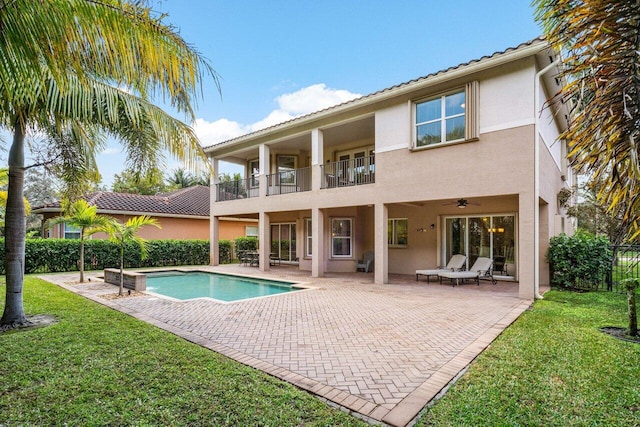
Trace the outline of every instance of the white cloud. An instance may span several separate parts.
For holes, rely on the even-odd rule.
[[[213,122],[209,122],[203,119],[196,119],[193,127],[200,141],[202,146],[206,147],[214,144],[220,142],[242,135],[251,131],[251,129],[240,124],[240,123],[226,119],[220,119]]]
[[[307,114],[339,104],[361,96],[361,95],[352,93],[346,90],[339,90],[327,88],[325,84],[315,84],[292,93],[279,96],[277,100],[281,110],[291,114],[295,116],[300,115]]]
[[[264,118],[254,123],[245,125],[226,119],[222,119],[212,122],[201,119],[196,120],[194,126],[195,131],[203,146],[207,146],[288,121],[296,117],[314,112],[360,97],[361,95],[342,90],[328,88],[324,83],[309,86],[294,92],[278,96],[275,100],[279,107],[272,111]]]

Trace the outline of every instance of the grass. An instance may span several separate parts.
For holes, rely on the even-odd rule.
[[[640,344],[621,341],[600,332],[598,328],[604,326],[626,326],[626,297],[620,294],[600,292],[580,293],[553,291],[545,294],[545,299],[537,302],[532,310],[525,313],[492,344],[476,361],[455,386],[421,418],[418,426],[481,425],[535,426],[542,425],[587,426],[640,426]]]
[[[361,421],[332,408],[292,386],[118,312],[114,311],[32,277],[27,277],[25,283],[25,306],[28,314],[55,314],[60,323],[44,328],[0,335],[0,425],[249,425],[272,426],[364,425]],[[542,425],[594,426],[599,425],[634,426],[640,423],[640,345],[617,340],[599,331],[600,326],[625,326],[626,300],[624,295],[612,293],[575,293],[551,291],[500,336],[448,393],[419,420],[418,426],[501,425],[537,426]]]
[[[254,369],[250,368],[123,314],[94,303],[41,280],[26,276],[24,291],[25,310],[29,314],[54,314],[60,322],[44,328],[0,335],[0,425],[228,425],[281,426],[364,425],[361,421],[330,407],[307,393]],[[0,290],[4,296],[5,290],[2,283]]]

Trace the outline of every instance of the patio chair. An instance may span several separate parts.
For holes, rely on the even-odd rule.
[[[356,264],[356,272],[360,269],[365,270],[363,271],[367,273],[373,268],[374,258],[374,253],[371,251],[366,251],[362,260],[358,260]]]
[[[466,255],[457,254],[452,256],[446,266],[439,266],[434,269],[416,270],[416,281],[419,281],[419,276],[426,276],[428,284],[429,282],[429,276],[438,276],[439,273],[458,271],[462,269],[466,260]]]
[[[493,260],[486,257],[478,257],[471,268],[467,271],[452,271],[440,273],[438,275],[440,279],[440,283],[442,283],[442,278],[449,278],[452,282],[455,280],[454,286],[460,285],[460,280],[471,279],[475,280],[478,286],[480,278],[491,280],[492,284],[495,285],[497,281],[493,278],[492,269]]]

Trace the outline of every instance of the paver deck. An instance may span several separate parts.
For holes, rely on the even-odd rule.
[[[91,284],[73,285],[78,274],[48,275],[42,278],[167,330],[184,338],[296,385],[364,418],[395,426],[407,425],[462,370],[532,303],[517,298],[517,283],[501,282],[494,286],[488,283],[455,287],[434,283],[416,282],[413,276],[391,276],[389,284],[375,285],[372,274],[356,273],[314,278],[291,267],[276,267],[266,274],[254,268],[233,265],[197,268],[203,270],[250,275],[303,282],[315,289],[225,304],[206,299],[178,302],[149,295],[111,300],[103,299],[100,295],[114,292],[117,288],[100,282],[94,275]]]

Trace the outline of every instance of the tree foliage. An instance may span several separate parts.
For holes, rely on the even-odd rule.
[[[82,194],[88,180],[98,178],[96,155],[104,146],[107,135],[118,138],[127,151],[128,165],[136,170],[144,170],[157,165],[165,150],[190,166],[205,157],[192,128],[152,103],[159,98],[168,102],[175,111],[193,121],[195,101],[201,93],[200,83],[205,75],[216,76],[210,65],[171,27],[164,23],[165,15],[154,14],[145,1],[107,0],[0,1],[0,125],[12,131],[13,137],[8,158],[9,173],[5,233],[6,299],[1,324],[26,324],[22,300],[25,248],[25,210],[23,200],[25,138],[28,132],[39,131],[57,148],[59,173],[71,193]]]
[[[144,173],[137,173],[131,169],[126,169],[119,174],[115,174],[112,189],[114,192],[131,194],[154,195],[168,190],[165,185],[162,173],[159,169],[154,167]]]
[[[640,103],[640,0],[534,0],[537,10],[536,18],[542,24],[546,36],[553,45],[562,50],[564,57],[563,77],[567,83],[555,101],[571,105],[570,127],[560,136],[568,141],[569,156],[573,163],[582,173],[587,173],[602,184],[598,190],[597,199],[611,214],[621,210],[621,219],[632,238],[640,235],[640,167],[639,159]]]
[[[120,257],[120,274],[119,295],[123,296],[123,284],[124,256],[126,244],[131,242],[137,245],[140,249],[141,259],[145,259],[148,253],[147,241],[136,235],[141,228],[148,225],[162,228],[156,219],[145,215],[130,218],[123,224],[112,218],[99,228],[99,231],[103,231],[107,233],[110,241],[118,245]]]
[[[97,206],[88,204],[85,200],[80,199],[63,207],[66,215],[59,217],[55,217],[49,221],[49,226],[57,224],[64,223],[76,228],[80,229],[80,238],[79,275],[79,282],[84,283],[84,269],[85,241],[87,237],[101,230],[108,222],[109,218],[97,214]]]

